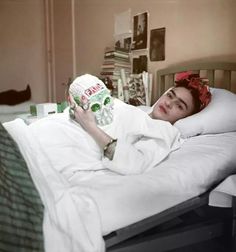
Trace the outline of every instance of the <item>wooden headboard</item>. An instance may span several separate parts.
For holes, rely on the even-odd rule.
[[[231,91],[236,93],[236,63],[228,63],[220,62],[222,63],[216,62],[212,63],[206,62],[201,63],[187,63],[173,66],[163,69],[156,71],[156,85],[153,86],[152,98],[152,102],[154,102],[169,88],[174,85],[175,74],[186,71],[191,71],[194,73],[199,73],[201,77],[207,77],[209,80],[209,85],[212,87],[223,88]]]

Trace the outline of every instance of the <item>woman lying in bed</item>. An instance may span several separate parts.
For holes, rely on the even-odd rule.
[[[3,220],[0,226],[0,230],[7,230],[1,240],[3,249],[24,247],[23,251],[43,251],[44,246],[46,251],[72,251],[75,247],[77,251],[106,251],[99,248],[105,245],[94,234],[101,233],[100,226],[100,216],[93,202],[82,186],[69,186],[74,174],[82,175],[78,171],[85,171],[108,169],[124,174],[137,174],[152,168],[166,157],[171,151],[180,146],[180,139],[179,132],[171,123],[178,119],[189,115],[204,108],[210,102],[210,94],[199,78],[193,79],[189,76],[180,80],[175,87],[160,98],[149,115],[137,108],[115,100],[112,122],[109,114],[104,122],[110,122],[103,126],[98,125],[93,113],[89,110],[83,110],[78,106],[71,105],[74,109],[75,121],[70,119],[68,112],[53,115],[35,122],[28,126],[20,119],[3,124],[4,128],[0,125],[0,142],[1,172],[0,181],[2,193],[0,197],[7,207],[2,207],[0,212]],[[189,89],[197,90],[196,101]],[[187,83],[188,88],[179,86]],[[43,215],[45,224],[42,225]],[[44,226],[44,235],[41,234]],[[89,244],[93,249],[88,249]],[[89,232],[92,227],[93,232]]]
[[[129,105],[121,106],[115,105],[114,112],[114,119],[111,124],[101,127],[98,125],[93,112],[89,109],[83,109],[82,106],[78,106],[73,97],[76,97],[76,89],[84,79],[80,77],[75,80],[70,87],[72,95],[69,98],[71,106],[74,111],[74,118],[87,132],[96,142],[104,154],[103,164],[110,169],[119,173],[128,174],[140,173],[153,167],[161,161],[172,151],[179,147],[181,143],[178,130],[172,125],[178,120],[198,112],[208,105],[211,99],[211,94],[208,88],[205,84],[208,80],[199,78],[199,75],[188,73],[183,73],[177,76],[176,86],[167,91],[155,104],[150,114],[146,114],[134,107]],[[86,82],[93,82],[92,76],[87,76]]]
[[[76,78],[70,87],[70,102],[74,112],[74,120],[71,120],[68,115],[68,110],[62,114],[56,114],[46,118],[36,121],[28,126],[24,126],[25,130],[29,136],[28,139],[33,142],[32,145],[38,144],[43,151],[42,155],[46,156],[54,168],[70,180],[76,172],[81,171],[102,170],[107,169],[122,174],[137,174],[148,171],[158,164],[168,156],[170,152],[179,148],[182,142],[178,128],[171,125],[176,121],[199,111],[205,107],[210,101],[211,95],[203,80],[196,75],[192,75],[187,73],[187,74],[179,76],[175,87],[169,90],[156,102],[150,114],[148,114],[134,106],[128,105],[115,99],[113,106],[111,97],[105,93],[107,92],[105,85],[96,77],[89,75],[84,75]],[[90,94],[97,94],[97,101],[93,100],[86,103],[86,96],[96,97]],[[95,111],[99,106],[103,106],[105,101],[105,106],[102,112]],[[18,132],[18,134],[24,136],[23,132]],[[90,109],[85,110],[89,103]],[[100,97],[103,102],[99,104]]]

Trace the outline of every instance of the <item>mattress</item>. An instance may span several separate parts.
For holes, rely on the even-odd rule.
[[[8,105],[0,105],[0,122],[2,123],[10,121],[22,116],[27,115],[30,113],[30,105],[34,104],[33,103],[32,101],[28,101],[15,105],[12,106]]]
[[[141,175],[125,176],[120,175],[107,171],[94,172],[92,173],[80,172],[74,176],[70,183],[75,185],[79,183],[92,197],[98,207],[102,225],[102,231],[103,235],[109,234],[113,231],[134,223],[165,210],[188,199],[199,195],[230,174],[236,171],[236,157],[235,153],[236,145],[236,132],[220,134],[196,136],[188,139],[183,143],[182,147],[169,155],[169,157],[151,171]]]

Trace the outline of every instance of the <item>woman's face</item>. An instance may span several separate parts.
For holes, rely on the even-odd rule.
[[[183,87],[174,87],[161,96],[158,100],[154,106],[153,110],[150,115],[153,119],[158,119],[166,121],[168,121],[173,124],[174,123],[178,120],[182,118],[186,117],[192,114],[194,110],[194,106],[193,99],[192,95],[189,90]]]

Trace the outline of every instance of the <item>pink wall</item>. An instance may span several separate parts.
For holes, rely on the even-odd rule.
[[[45,52],[44,15],[44,6],[42,0],[19,0],[15,1],[9,0],[1,0],[0,3],[0,74],[1,78],[0,83],[0,91],[6,90],[10,88],[18,90],[24,89],[29,82],[32,89],[32,99],[39,102],[46,101],[47,97],[46,69],[45,60],[46,50]]]
[[[153,73],[157,70],[176,63],[193,60],[207,60],[236,61],[236,50],[235,46],[236,36],[236,0],[230,0],[126,0],[74,0],[75,14],[76,62],[76,71],[78,75],[87,72],[94,74],[99,74],[103,59],[104,48],[113,43],[114,25],[114,16],[131,8],[132,15],[146,11],[149,11],[149,30],[157,28],[166,27],[166,61],[149,62],[149,71]],[[48,100],[48,91],[46,57],[45,26],[45,0],[0,0],[0,29],[1,33],[0,40],[0,74],[1,78],[0,91],[11,88],[24,89],[27,83],[31,84],[34,102],[44,102]],[[63,17],[57,21],[58,29],[65,23]],[[68,43],[71,43],[71,35],[66,33]],[[72,52],[62,51],[57,48],[62,54],[68,55]],[[69,74],[64,74],[66,78],[62,77],[64,82]],[[64,66],[65,60],[61,65],[63,72]],[[69,2],[73,0],[62,0]],[[64,41],[65,37],[59,40]]]
[[[77,66],[78,74],[89,72],[95,74],[99,74],[101,65],[103,60],[103,52],[105,46],[112,44],[112,40],[114,31],[114,15],[125,11],[131,8],[132,16],[145,11],[149,11],[149,30],[157,28],[166,27],[166,60],[157,62],[149,62],[149,71],[155,73],[156,70],[172,64],[193,60],[210,60],[236,61],[236,49],[235,45],[236,37],[236,31],[235,27],[236,21],[236,1],[232,0],[149,0],[142,1],[138,0],[134,1],[130,0],[79,0],[78,19],[77,59],[78,64]],[[149,53],[144,51],[143,53]]]
[[[72,18],[71,11],[72,9],[71,4],[71,0],[54,0],[54,5],[53,3],[54,9],[53,8],[54,16],[54,42],[55,64],[55,75],[56,97],[56,101],[60,102],[65,99],[65,83],[67,83],[69,78],[71,78],[73,74],[72,71],[73,71],[72,40]]]

